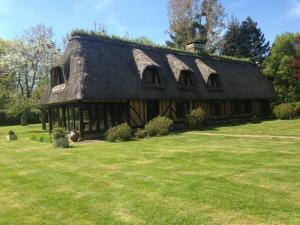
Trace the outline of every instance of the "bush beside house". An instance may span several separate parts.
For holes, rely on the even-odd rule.
[[[106,140],[111,142],[122,141],[127,141],[131,139],[132,135],[132,130],[130,126],[126,123],[124,123],[122,124],[111,128],[106,131],[105,136]]]
[[[205,118],[205,111],[201,108],[197,108],[192,110],[191,111],[186,117],[186,123],[188,127],[188,128],[193,129],[199,129],[203,126],[203,122]]]
[[[145,132],[146,132],[148,136],[163,136],[168,134],[171,129],[173,122],[172,120],[166,117],[160,116],[158,116],[150,121],[145,127]]]
[[[276,118],[283,119],[292,119],[299,115],[300,115],[300,102],[296,102],[294,103],[283,103],[278,105],[274,107],[273,112]]]

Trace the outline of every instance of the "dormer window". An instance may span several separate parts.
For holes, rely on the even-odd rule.
[[[154,67],[147,67],[143,73],[142,81],[144,86],[145,85],[148,86],[148,85],[152,86],[161,85],[161,79],[160,77],[158,68]]]
[[[51,69],[50,74],[51,82],[51,86],[52,88],[59,85],[64,84],[65,82],[63,74],[61,67],[55,67]]]
[[[211,74],[208,79],[207,82],[207,86],[208,88],[216,90],[217,89],[221,89],[221,80],[219,75],[217,74]]]
[[[178,85],[182,87],[191,87],[195,86],[193,84],[192,75],[192,71],[188,71],[188,70],[186,71],[181,71],[178,82]]]

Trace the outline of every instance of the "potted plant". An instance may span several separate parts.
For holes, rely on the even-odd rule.
[[[11,141],[16,140],[17,140],[17,134],[16,136],[15,132],[11,131],[9,131],[7,136],[7,140]]]
[[[52,134],[52,142],[54,147],[57,148],[65,148],[69,147],[69,141],[67,135],[67,131],[63,128],[59,127],[55,127],[54,132]]]
[[[74,142],[78,142],[78,141],[80,137],[79,132],[76,130],[74,130],[70,133],[69,138],[70,140]]]

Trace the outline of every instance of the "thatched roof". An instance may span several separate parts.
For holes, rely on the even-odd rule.
[[[258,68],[253,64],[228,60],[206,56],[200,57],[192,54],[130,43],[118,40],[103,39],[84,34],[76,34],[71,37],[69,44],[58,66],[62,67],[66,83],[63,91],[53,91],[49,83],[42,98],[42,104],[50,104],[68,102],[82,100],[119,100],[142,99],[166,99],[170,100],[183,99],[189,100],[214,99],[270,99],[276,97],[271,84],[266,77],[262,76]],[[150,66],[154,66],[159,68],[164,88],[160,89],[152,89],[144,88],[141,84],[141,80],[144,69]],[[189,90],[179,88],[177,82],[181,70],[187,70],[192,71],[193,79],[196,88]],[[211,92],[207,87],[206,81],[211,74],[219,74],[222,84],[222,90],[218,92]]]

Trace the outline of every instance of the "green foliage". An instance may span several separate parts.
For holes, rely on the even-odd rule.
[[[9,130],[8,135],[15,135],[15,132],[14,131],[10,131]]]
[[[155,46],[156,44],[150,39],[144,36],[142,36],[137,38],[131,39],[135,42],[143,45]]]
[[[135,133],[135,137],[138,139],[142,139],[146,137],[147,136],[147,132],[145,130],[138,128],[140,129],[137,129]]]
[[[53,140],[54,140],[62,138],[66,138],[68,133],[65,128],[61,128],[63,127],[56,126],[54,129],[53,133],[51,135]]]
[[[111,142],[122,141],[127,141],[131,139],[132,135],[132,130],[130,126],[126,123],[124,123],[122,124],[111,128],[106,131],[105,136],[106,140]]]
[[[240,34],[240,25],[239,21],[235,18],[231,18],[231,21],[229,22],[227,30],[225,34],[224,33],[223,41],[222,54],[229,56],[239,56]]]
[[[205,118],[205,113],[203,109],[201,108],[197,108],[192,110],[191,111],[186,117],[186,122],[187,126],[191,129],[199,129],[203,126],[203,122]]]
[[[31,140],[34,141],[45,143],[52,143],[52,138],[48,135],[35,135],[31,137]]]
[[[295,105],[291,103],[282,103],[282,104],[275,106],[273,110],[274,115],[278,118],[283,120],[286,119],[293,119],[297,114],[297,109]]]
[[[295,106],[297,116],[300,116],[300,102],[296,102],[292,104],[294,105],[294,108]]]
[[[20,124],[21,119],[21,115],[13,115],[8,112],[5,110],[0,110],[0,125],[16,125]],[[28,112],[27,117],[27,122],[30,124],[35,124],[40,122],[39,115],[36,113],[38,112]]]
[[[250,122],[255,124],[261,122],[258,116],[256,115],[250,117]]]
[[[171,129],[172,124],[173,126],[173,121],[167,117],[159,116],[150,121],[145,127],[145,130],[149,136],[163,136],[168,134]]]
[[[297,102],[300,98],[300,89],[298,81],[294,74],[293,66],[292,65],[297,51],[295,43],[296,43],[296,39],[299,34],[287,33],[277,37],[272,47],[271,52],[269,56],[265,61],[263,67],[264,67],[263,72],[266,76],[272,78],[274,87],[278,97],[277,103],[292,102]]]

